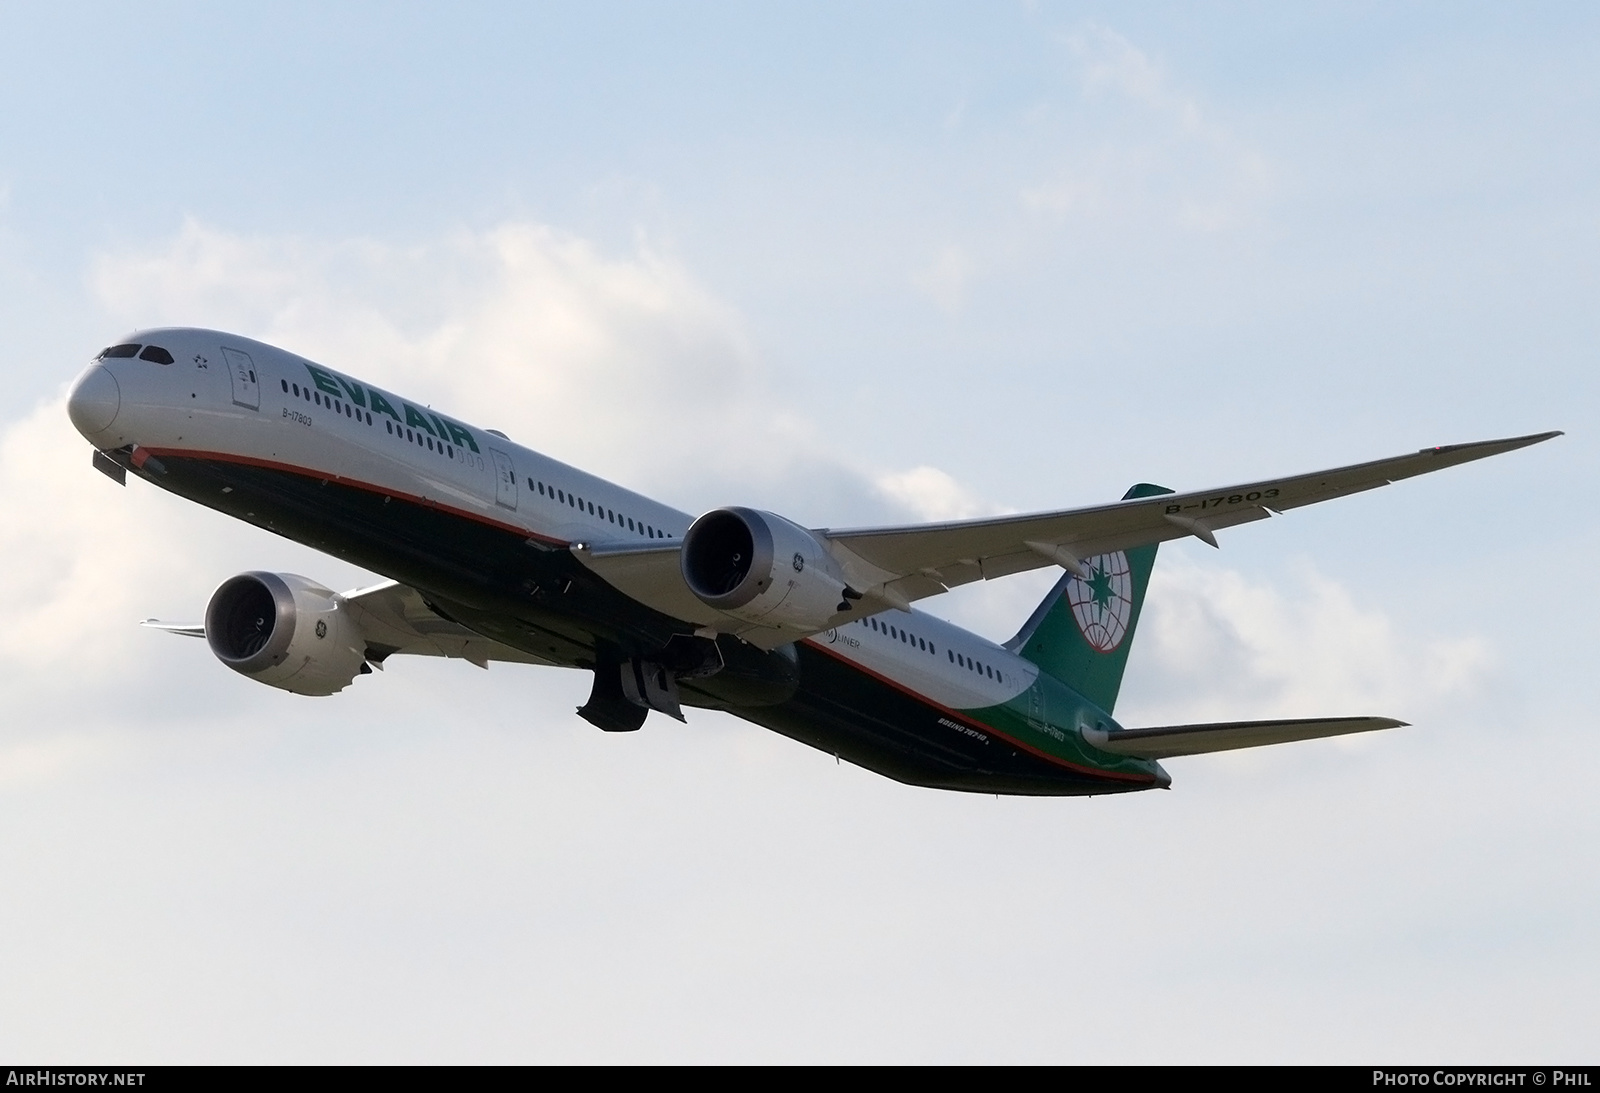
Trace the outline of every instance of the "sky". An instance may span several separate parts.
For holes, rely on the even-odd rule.
[[[0,603],[0,877],[0,1055],[32,1062],[1547,1062],[1593,1058],[1600,1043],[1600,749],[1591,691],[1600,524],[1583,483],[1599,479],[1600,13],[1585,4],[1035,4],[197,5],[6,4],[0,15],[0,308]],[[151,325],[213,326],[286,347],[691,511],[751,504],[820,528],[1100,504],[1138,480],[1194,489],[1399,454],[1428,445],[1564,429],[1551,443],[1223,533],[1163,547],[1117,713],[1124,725],[1376,713],[1412,723],[1387,733],[1168,761],[1172,791],[1090,799],[999,799],[904,787],[719,713],[614,736],[577,719],[588,677],[555,669],[400,661],[329,699],[289,696],[225,670],[201,643],[139,629],[141,618],[192,620],[229,575],[269,568],[352,589],[373,576],[159,491],[98,476],[63,410],[66,387],[99,347]],[[1051,582],[1043,572],[965,589],[919,605],[1001,641],[1014,632]]]

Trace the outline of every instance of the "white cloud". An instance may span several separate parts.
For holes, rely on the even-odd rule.
[[[125,492],[89,468],[89,449],[68,422],[62,400],[45,404],[0,434],[0,508],[11,516],[0,524],[0,594],[7,606],[7,625],[0,629],[0,666],[33,682],[63,682],[83,674],[84,664],[95,664],[97,677],[123,661],[138,630],[131,625],[140,617],[135,598],[155,587],[192,589],[195,513],[186,505],[163,505],[142,482]]]
[[[932,466],[921,466],[902,472],[886,472],[876,476],[875,483],[880,492],[924,521],[941,521],[976,517],[997,511],[962,485],[948,473]]]
[[[1224,569],[1205,568],[1177,559],[1162,559],[1154,572],[1135,648],[1139,685],[1126,694],[1143,723],[1371,714],[1410,720],[1470,698],[1493,661],[1488,641],[1477,634],[1426,638],[1403,634],[1392,619],[1341,584],[1312,569],[1303,569],[1295,586],[1285,589]]]
[[[1208,115],[1196,98],[1179,90],[1162,65],[1111,28],[1091,25],[1065,37],[1064,45],[1078,67],[1088,116],[1106,130],[1097,140],[1075,130],[1063,137],[1058,166],[1051,176],[1021,189],[1023,208],[1057,222],[1070,217],[1154,218],[1185,230],[1208,233],[1229,229],[1249,217],[1273,190],[1275,172],[1268,158]]]

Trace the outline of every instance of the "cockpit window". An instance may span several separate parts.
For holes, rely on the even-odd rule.
[[[170,352],[163,348],[155,345],[148,345],[139,354],[139,359],[164,365],[174,364],[174,359]]]
[[[141,348],[139,344],[120,344],[106,348],[95,359],[116,358],[133,358]]]

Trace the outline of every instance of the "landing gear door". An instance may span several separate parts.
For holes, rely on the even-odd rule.
[[[518,488],[515,470],[509,455],[499,450],[491,448],[490,452],[495,466],[496,482],[496,503],[505,508],[513,510],[517,509],[517,492]]]
[[[259,409],[259,384],[252,360],[246,352],[223,347],[222,352],[228,365],[232,384],[233,401],[236,405],[255,410]]]

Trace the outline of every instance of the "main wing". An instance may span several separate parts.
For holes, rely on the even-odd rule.
[[[1286,511],[1521,448],[1561,435],[1553,431],[1520,437],[1429,448],[1411,454],[1312,473],[1199,491],[1161,494],[1079,509],[940,523],[852,529],[822,529],[815,532],[839,564],[852,588],[864,595],[851,609],[831,617],[819,631],[892,607],[906,609],[912,602],[979,579],[991,579],[1054,564],[1082,574],[1082,561],[1100,554],[1193,535],[1216,546],[1215,532]],[[573,553],[587,566],[625,594],[671,617],[738,636],[768,649],[805,635],[791,627],[763,626],[733,618],[697,599],[681,576],[678,541],[659,543],[575,544]]]
[[[860,590],[896,606],[980,579],[990,579],[1053,564],[1075,571],[1083,558],[1192,535],[1214,545],[1217,530],[1266,518],[1275,513],[1383,486],[1392,482],[1522,448],[1562,434],[1554,431],[1514,438],[1429,448],[1407,455],[1318,472],[1201,491],[1166,494],[1081,509],[924,525],[819,531]]]

